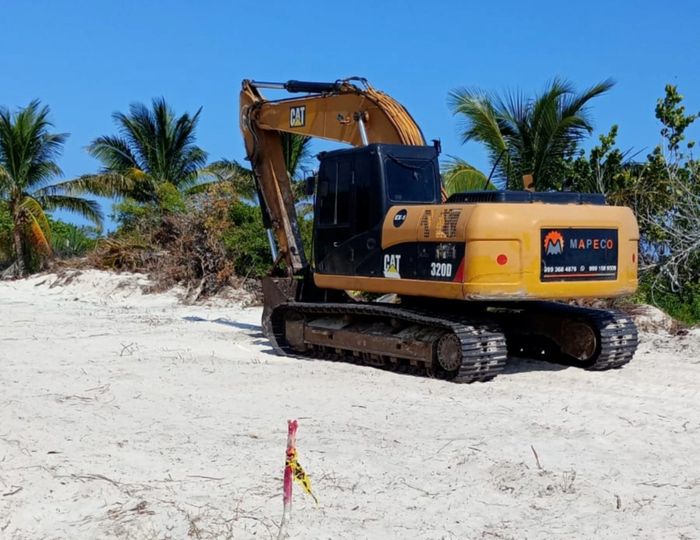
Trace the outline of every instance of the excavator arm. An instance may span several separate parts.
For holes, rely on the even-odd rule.
[[[273,251],[276,261],[285,260],[290,274],[295,274],[307,266],[296,216],[292,186],[283,155],[280,133],[285,132],[361,146],[373,143],[388,143],[410,145],[424,145],[425,141],[421,130],[403,106],[386,94],[373,88],[366,80],[354,78],[328,83],[290,81],[283,83],[269,83],[243,80],[240,96],[240,124],[248,158],[251,163],[259,193],[265,226],[275,237],[279,253]],[[303,96],[278,100],[266,100],[260,92],[261,88],[285,90],[291,93],[307,93]]]

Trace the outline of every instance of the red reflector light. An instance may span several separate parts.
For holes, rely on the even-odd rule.
[[[508,257],[504,254],[499,254],[496,260],[499,265],[505,265],[508,261]]]
[[[636,255],[634,252],[632,255],[632,262],[635,263],[636,261]]]

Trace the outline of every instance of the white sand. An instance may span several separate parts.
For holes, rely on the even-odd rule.
[[[386,372],[368,367],[275,357],[259,330],[260,309],[224,305],[190,306],[178,304],[175,293],[142,295],[135,284],[146,279],[90,271],[59,287],[51,275],[0,284],[0,539],[191,538],[275,538],[282,508],[281,483],[287,418],[299,418],[298,450],[321,503],[317,506],[297,488],[289,536],[297,539],[326,538],[700,538],[700,331],[681,337],[646,333],[636,359],[622,370],[596,373],[513,359],[505,374],[486,384],[461,385]]]

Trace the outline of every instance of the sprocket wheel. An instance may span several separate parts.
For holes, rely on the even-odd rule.
[[[598,346],[598,339],[595,330],[588,324],[584,322],[574,321],[566,324],[563,331],[565,338],[561,345],[562,352],[577,360],[584,362],[589,361],[596,353]]]
[[[453,334],[446,334],[438,340],[437,347],[437,361],[440,368],[446,372],[454,372],[458,371],[462,363],[462,347],[459,338]]]

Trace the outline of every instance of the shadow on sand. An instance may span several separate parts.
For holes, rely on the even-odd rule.
[[[535,372],[560,371],[572,367],[571,365],[557,363],[536,359],[509,356],[505,368],[499,375],[499,377],[522,373]],[[278,355],[276,351],[271,347],[268,339],[264,336],[260,325],[235,321],[223,318],[212,319],[208,319],[196,316],[186,316],[182,318],[189,322],[206,322],[220,324],[245,331],[247,335],[255,339],[254,344],[270,347],[262,350],[261,352]],[[319,361],[317,358],[307,358],[299,357],[304,360]]]
[[[210,319],[194,316],[186,316],[182,318],[189,322],[206,322],[220,324],[246,331],[249,336],[255,338],[264,338],[260,324],[253,324],[240,322],[222,318]]]
[[[535,359],[509,356],[504,369],[499,375],[499,377],[521,373],[535,372],[560,371],[572,366]]]

